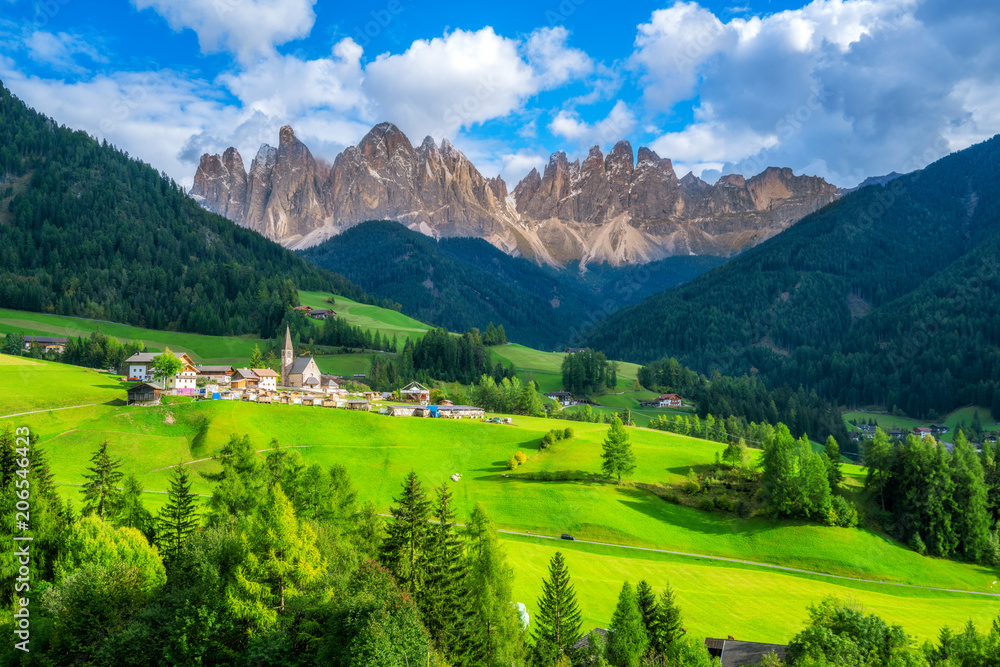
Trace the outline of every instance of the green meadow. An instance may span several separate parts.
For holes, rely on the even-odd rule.
[[[880,581],[985,592],[998,573],[986,568],[920,556],[877,532],[757,518],[745,519],[674,505],[633,486],[591,481],[532,481],[522,474],[544,471],[582,480],[597,472],[606,426],[516,416],[511,426],[462,421],[398,418],[317,407],[178,400],[152,409],[121,406],[124,390],[107,383],[107,375],[63,365],[0,357],[4,405],[22,389],[20,407],[46,408],[55,396],[71,405],[99,401],[97,406],[40,413],[11,418],[18,425],[30,425],[51,459],[55,479],[67,497],[79,498],[78,488],[93,450],[106,438],[113,454],[142,479],[152,510],[162,505],[170,473],[169,466],[185,463],[195,472],[217,469],[211,455],[234,434],[247,434],[262,451],[276,437],[284,448],[295,448],[306,462],[341,463],[349,469],[362,502],[370,500],[384,511],[390,506],[404,476],[414,469],[428,489],[448,483],[461,516],[482,502],[501,529],[548,536],[570,533],[579,539],[739,559]],[[657,587],[669,580],[681,593],[689,629],[698,634],[731,634],[766,641],[785,641],[801,627],[805,607],[829,593],[852,597],[922,637],[933,637],[942,625],[990,619],[1000,614],[1000,598],[938,592],[835,579],[662,553],[504,535],[517,577],[517,593],[533,612],[545,564],[555,548],[566,551],[588,624],[607,626],[622,579],[646,578]],[[639,466],[633,481],[674,483],[713,460],[720,444],[662,432],[633,428],[631,435]],[[537,447],[544,432],[569,425],[576,435],[542,451]],[[508,472],[503,464],[514,451],[525,451],[530,460],[516,471]],[[195,474],[195,493],[210,494],[210,484]],[[862,474],[856,466],[844,466],[851,479]],[[457,484],[448,479],[456,471],[464,476]],[[59,390],[29,389],[46,385]]]
[[[853,420],[866,423],[871,419],[875,420],[880,427],[886,430],[895,429],[902,429],[911,430],[917,427],[927,427],[933,424],[942,424],[948,427],[949,431],[942,439],[949,441],[954,437],[955,430],[962,421],[969,426],[977,413],[984,430],[994,430],[998,428],[998,422],[992,418],[990,408],[982,406],[967,406],[956,410],[936,420],[921,420],[905,417],[898,417],[883,413],[868,411],[851,411],[841,414],[850,431],[855,428],[849,423]]]
[[[322,292],[299,291],[300,303],[316,309],[334,309],[338,318],[367,330],[378,331],[384,335],[395,335],[401,340],[408,337],[417,340],[433,327],[396,311],[359,303],[344,297]],[[316,326],[322,326],[322,321],[316,321]]]
[[[561,365],[566,353],[548,352],[540,351],[517,344],[509,344],[491,348],[492,354],[506,366],[513,365],[519,376],[523,381],[532,380],[538,382],[541,391],[557,391],[562,389]],[[620,391],[628,391],[634,388],[640,365],[626,362],[618,362],[618,380],[616,389]]]

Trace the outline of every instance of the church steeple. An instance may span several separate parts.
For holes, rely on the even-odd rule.
[[[294,350],[289,328],[286,324],[286,334],[281,353],[281,386],[287,386],[288,377],[294,357]]]

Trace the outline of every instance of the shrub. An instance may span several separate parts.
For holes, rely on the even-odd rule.
[[[563,438],[566,439],[570,439],[575,436],[574,435],[574,430],[570,427],[566,427],[563,431]]]
[[[690,495],[696,494],[701,490],[701,486],[696,481],[688,479],[684,484],[683,487],[684,492]]]
[[[909,548],[922,555],[926,555],[926,546],[919,534],[920,533],[914,532],[908,543]]]
[[[519,465],[523,464],[527,461],[528,457],[522,452],[519,451],[514,454],[514,457]]]
[[[712,499],[706,496],[701,498],[698,505],[699,509],[710,511],[714,509],[715,505]]]
[[[733,502],[728,496],[724,495],[720,495],[715,498],[714,504],[717,509],[729,512],[733,511]]]
[[[835,515],[835,525],[842,527],[855,527],[858,523],[858,513],[856,508],[852,503],[842,496],[834,496],[832,499],[832,510]]]
[[[546,433],[542,438],[539,447],[541,449],[545,449],[549,447],[553,443],[553,439],[551,433]]]
[[[516,468],[519,464],[515,456],[511,456],[506,463],[507,469],[512,470]]]
[[[563,439],[563,430],[559,429],[553,429],[548,433],[550,433],[554,441],[558,441]]]
[[[665,501],[677,504],[680,502],[680,496],[673,490],[669,490],[662,495]]]

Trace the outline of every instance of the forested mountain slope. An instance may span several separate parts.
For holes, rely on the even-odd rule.
[[[999,405],[1000,367],[996,362],[997,314],[995,261],[1000,235],[1000,136],[885,184],[863,188],[807,217],[793,227],[739,257],[685,285],[665,291],[611,316],[591,331],[587,343],[616,357],[641,362],[672,354],[701,372],[717,368],[726,374],[759,372],[771,384],[803,384],[838,402],[895,405],[915,415],[930,416],[973,401]]]
[[[204,210],[165,175],[80,131],[73,131],[32,110],[0,84],[0,307],[91,317],[153,328],[220,334],[258,333],[269,338],[300,289],[335,291],[353,299],[366,299],[364,292],[341,276],[316,268],[280,246],[217,215]]]
[[[510,341],[545,349],[557,349],[571,342],[586,320],[600,318],[624,304],[633,303],[658,290],[689,280],[725,260],[712,256],[672,257],[641,266],[590,265],[583,275],[575,264],[558,270],[507,254],[481,239],[458,237],[436,240],[391,221],[370,221],[348,229],[315,247],[301,252],[302,256],[320,266],[343,274],[373,295],[400,303],[404,313],[455,331],[465,331],[474,326],[484,331],[490,322],[503,326]]]

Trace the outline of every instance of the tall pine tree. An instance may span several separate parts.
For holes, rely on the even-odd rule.
[[[196,507],[197,499],[191,492],[192,485],[187,471],[183,465],[176,465],[169,486],[167,503],[161,510],[158,517],[158,544],[167,561],[175,560],[188,537],[198,526]]]
[[[382,562],[394,575],[402,588],[410,593],[420,604],[426,572],[427,551],[430,532],[429,521],[430,505],[415,472],[411,471],[403,483],[402,495],[394,500],[395,505],[389,509],[392,516],[386,527],[386,537],[382,546]]]
[[[430,526],[430,544],[428,550],[426,584],[426,589],[423,599],[423,614],[424,622],[436,646],[446,655],[458,653],[463,617],[463,590],[466,574],[463,561],[463,545],[457,533],[451,492],[445,482],[438,488],[433,511],[435,523]]]
[[[620,485],[623,475],[631,474],[636,469],[636,459],[631,447],[629,434],[620,418],[616,415],[612,422],[603,445],[602,458],[602,470],[606,476],[613,477],[617,475],[617,479]]]
[[[582,636],[581,615],[565,561],[561,552],[556,552],[550,562],[548,579],[543,582],[542,596],[538,600],[538,612],[535,617],[534,639],[540,650],[546,650],[557,657],[565,655]]]
[[[607,647],[608,661],[615,667],[640,667],[641,659],[647,647],[648,640],[635,594],[629,583],[625,582],[621,590],[617,604],[608,633]]]
[[[84,514],[96,513],[102,520],[113,517],[117,509],[121,493],[118,486],[125,473],[120,470],[121,460],[112,458],[108,452],[108,441],[104,440],[98,450],[91,459],[91,465],[84,476],[87,481],[83,486],[84,500]]]

